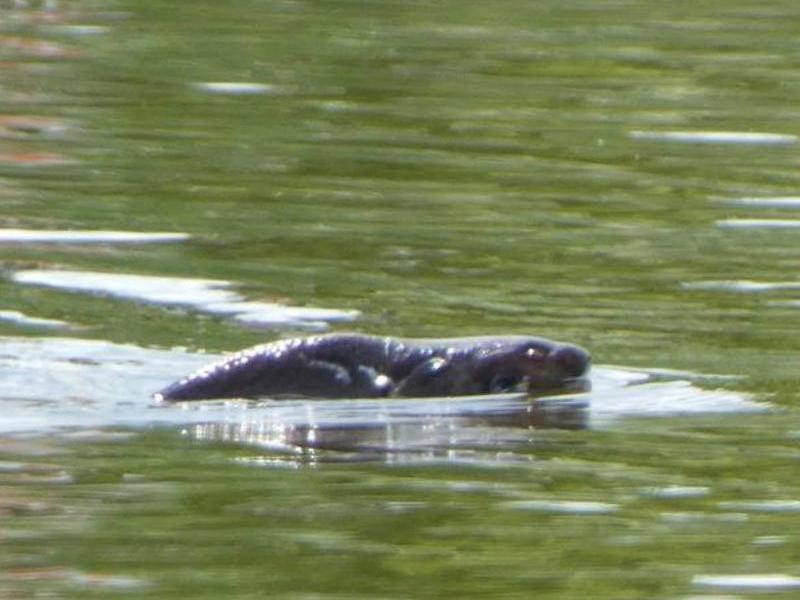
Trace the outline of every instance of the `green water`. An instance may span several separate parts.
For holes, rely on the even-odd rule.
[[[445,449],[433,459],[340,460],[335,453],[287,455],[248,445],[196,441],[176,428],[3,438],[0,448],[0,597],[317,598],[679,598],[725,592],[692,581],[703,574],[800,576],[797,383],[798,327],[797,290],[737,293],[686,286],[711,281],[796,282],[800,256],[797,229],[725,228],[716,221],[734,218],[794,218],[796,210],[731,205],[736,198],[798,195],[798,144],[687,143],[641,139],[633,132],[720,131],[796,135],[800,84],[797,54],[800,29],[795,2],[451,2],[380,1],[75,2],[57,4],[0,2],[0,115],[52,119],[58,127],[0,127],[0,227],[40,229],[108,229],[188,232],[190,242],[158,246],[1,246],[0,260],[6,273],[25,268],[59,268],[229,280],[250,299],[359,310],[358,331],[414,336],[534,333],[585,345],[599,363],[742,375],[726,387],[774,403],[779,414],[625,420],[603,431],[531,431],[526,442],[473,453]],[[293,332],[247,330],[227,320],[174,309],[18,285],[2,279],[2,308],[74,323],[73,336],[158,348],[228,351]],[[258,95],[210,93],[203,82],[248,82],[270,85]],[[0,322],[5,337],[48,334]]]

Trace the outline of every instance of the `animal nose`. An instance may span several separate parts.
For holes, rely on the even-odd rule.
[[[583,375],[588,371],[591,360],[590,354],[581,348],[574,346],[561,346],[551,353],[548,358],[558,371],[565,377],[579,377]]]

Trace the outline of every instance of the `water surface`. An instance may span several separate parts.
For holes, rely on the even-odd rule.
[[[654,3],[641,1],[456,3],[300,1],[152,2],[0,2],[0,312],[0,398],[5,408],[0,426],[0,596],[241,598],[705,598],[790,593],[797,589],[798,376],[797,194],[798,25],[795,2]],[[591,394],[532,400],[513,396],[393,402],[208,403],[189,407],[154,407],[151,392],[222,353],[312,328],[424,337],[527,332],[587,346],[598,365]],[[120,281],[147,284],[120,294]],[[186,290],[188,280],[209,284]]]

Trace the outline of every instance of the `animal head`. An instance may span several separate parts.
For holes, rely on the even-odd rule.
[[[495,392],[517,390],[524,386],[530,391],[568,387],[582,380],[589,371],[591,360],[590,354],[585,350],[577,346],[566,344],[558,344],[545,339],[531,338],[510,347],[496,351],[487,358],[483,369],[484,375],[488,380],[488,391]]]

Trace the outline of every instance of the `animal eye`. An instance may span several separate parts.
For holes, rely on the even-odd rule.
[[[529,358],[538,358],[543,356],[544,354],[540,349],[536,348],[529,348],[525,351],[524,355]]]

